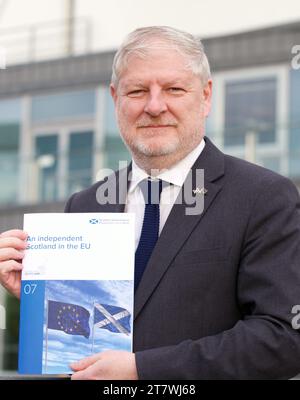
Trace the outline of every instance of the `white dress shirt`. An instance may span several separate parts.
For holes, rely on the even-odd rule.
[[[183,159],[169,169],[164,171],[156,176],[156,179],[160,179],[171,184],[163,188],[160,200],[160,219],[159,234],[160,234],[186,178],[192,166],[203,150],[205,146],[205,142],[203,138],[199,145],[193,150]],[[131,212],[135,213],[135,248],[137,248],[140,238],[143,222],[145,207],[145,203],[143,195],[139,185],[141,181],[148,178],[149,176],[145,171],[138,167],[136,163],[132,159],[132,179],[129,187],[125,209],[125,212]]]

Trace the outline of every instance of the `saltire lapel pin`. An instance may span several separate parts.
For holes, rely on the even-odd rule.
[[[202,188],[196,187],[198,188],[194,189],[193,190],[194,195],[201,194],[205,195],[208,191],[207,189],[203,187]]]

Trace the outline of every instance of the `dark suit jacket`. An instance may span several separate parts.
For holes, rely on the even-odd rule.
[[[293,305],[300,304],[300,209],[298,192],[289,180],[268,170],[222,153],[206,138],[206,146],[192,168],[204,168],[206,193],[204,199],[205,208],[201,215],[185,215],[186,204],[175,204],[163,229],[143,276],[135,296],[134,347],[139,378],[146,379],[287,379],[300,372],[300,335],[291,325]],[[66,206],[66,212],[124,212],[128,170],[121,170],[115,175],[71,197]],[[120,185],[118,205],[98,205],[96,198],[97,190],[103,186],[113,187]]]

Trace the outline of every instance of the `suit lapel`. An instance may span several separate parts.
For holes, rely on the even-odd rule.
[[[217,181],[220,177],[224,175],[224,155],[211,143],[209,139],[205,138],[206,146],[192,168],[193,185],[188,190],[192,190],[196,188],[195,183],[196,169],[204,169],[204,186],[207,192],[204,196],[204,208],[202,213],[197,215],[186,215],[186,208],[191,206],[184,201],[179,205],[175,203],[173,207],[152,254],[135,295],[135,319],[137,317],[167,270],[170,264],[203,216],[207,211],[221,189],[222,185],[221,180]],[[184,192],[187,186],[187,180],[182,188],[181,195],[184,200]],[[203,194],[196,194],[196,196],[203,196]]]

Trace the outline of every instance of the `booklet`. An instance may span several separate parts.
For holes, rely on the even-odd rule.
[[[21,288],[19,355],[19,374],[67,374],[72,372],[68,364],[96,353],[112,349],[132,351],[132,327],[134,284],[134,213],[51,213],[47,214],[24,214],[24,229],[29,235],[23,265]]]

